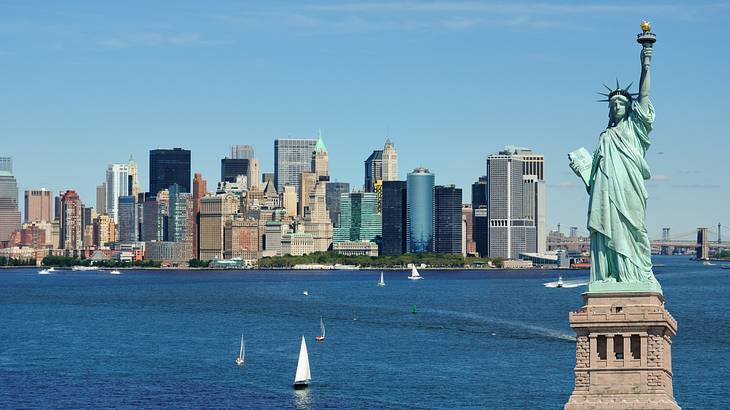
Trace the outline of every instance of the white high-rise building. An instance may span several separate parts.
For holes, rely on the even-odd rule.
[[[390,139],[386,139],[386,140],[382,154],[382,181],[393,181],[398,180],[398,171],[397,152],[395,149],[393,144]]]
[[[106,209],[108,214],[113,217],[115,224],[119,223],[118,216],[118,197],[128,195],[129,187],[128,181],[129,169],[127,164],[110,164],[107,169],[106,174],[106,193],[107,197],[106,204]]]
[[[504,150],[487,157],[488,238],[488,256],[517,259],[520,253],[545,252],[547,239],[545,216],[546,212],[544,170],[544,156],[525,148],[508,147]]]

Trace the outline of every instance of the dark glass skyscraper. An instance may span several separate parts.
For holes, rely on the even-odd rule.
[[[417,168],[412,172],[407,175],[407,251],[410,253],[432,252],[434,250],[433,243],[434,237],[433,224],[434,220],[433,205],[433,192],[435,177],[428,169],[422,168]]]
[[[374,150],[370,156],[364,161],[365,171],[365,183],[364,187],[366,192],[375,192],[375,181],[384,179],[382,170],[383,166],[383,150]]]
[[[191,193],[191,158],[190,151],[180,148],[172,149],[159,149],[150,151],[149,164],[150,165],[149,192],[150,196],[156,196],[159,191],[163,189],[167,189],[172,185],[176,183],[180,186],[181,192]]]
[[[138,237],[137,211],[136,198],[132,196],[125,195],[118,198],[118,218],[119,222],[118,226],[119,234],[119,242],[128,243],[137,241]]]
[[[221,160],[221,182],[236,182],[236,177],[239,175],[244,175],[249,177],[249,159],[235,159],[225,158]],[[248,187],[252,185],[252,183],[257,183],[258,181],[247,180]]]
[[[487,176],[481,176],[478,181],[472,184],[472,197],[473,219],[473,239],[476,245],[476,250],[479,255],[483,257],[488,255],[488,237],[487,186],[488,180]]]
[[[436,186],[434,189],[434,217],[435,251],[441,253],[451,253],[458,254],[462,253],[462,220],[461,216],[462,200],[462,192],[461,188],[457,188],[453,185],[448,186]]]
[[[407,247],[406,243],[407,215],[407,185],[406,181],[384,181],[382,187],[382,245],[381,254],[386,255],[400,255],[406,252]]]
[[[333,227],[339,227],[339,220],[341,197],[341,193],[348,193],[350,189],[349,183],[337,182],[327,182],[326,187],[326,205]]]

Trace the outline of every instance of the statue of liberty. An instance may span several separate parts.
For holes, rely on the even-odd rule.
[[[649,135],[654,121],[654,108],[649,98],[652,45],[656,39],[648,23],[643,22],[638,41],[642,44],[641,59],[641,74],[638,94],[630,93],[630,86],[622,89],[617,80],[615,90],[605,86],[609,93],[599,93],[605,96],[609,107],[609,119],[607,128],[600,134],[598,147],[592,155],[582,148],[569,154],[571,168],[583,179],[589,194],[588,221],[591,243],[590,249],[591,265],[588,293],[605,292],[648,291],[661,293],[661,287],[653,275],[650,244],[645,223],[645,212],[648,197],[644,181],[650,179],[650,170],[644,156],[650,145]]]

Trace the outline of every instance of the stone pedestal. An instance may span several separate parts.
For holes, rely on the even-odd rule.
[[[624,293],[584,293],[585,306],[569,315],[570,324],[577,334],[575,377],[575,388],[564,409],[680,409],[673,397],[671,357],[671,339],[676,335],[677,323],[665,308],[663,295],[651,292],[628,292]]]

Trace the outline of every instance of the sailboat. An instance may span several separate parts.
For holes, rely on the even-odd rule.
[[[307,350],[306,343],[304,336],[302,336],[298,361],[296,373],[295,378],[293,385],[294,389],[302,389],[307,388],[311,377],[308,354]]]
[[[236,359],[236,364],[239,366],[243,366],[244,364],[245,350],[245,344],[243,340],[243,335],[241,336],[241,340],[240,351],[238,356]]]
[[[407,279],[414,280],[419,280],[423,279],[422,275],[421,277],[415,266],[414,264],[412,267],[411,275],[407,277],[409,278]]]
[[[320,317],[320,324],[321,330],[320,335],[316,336],[315,339],[318,342],[323,342],[325,339],[325,328],[322,317],[321,319]]]
[[[117,275],[121,274],[122,273],[118,270],[116,269],[112,269],[114,270],[110,271],[110,274]]]
[[[557,283],[556,287],[561,288],[563,287],[563,283],[562,276],[560,275],[558,280]]]
[[[378,283],[378,286],[382,287],[386,286],[384,279],[383,272],[381,272],[380,279]]]
[[[38,274],[42,275],[46,275],[50,273],[51,272],[47,269],[43,269],[39,271],[38,270]]]

